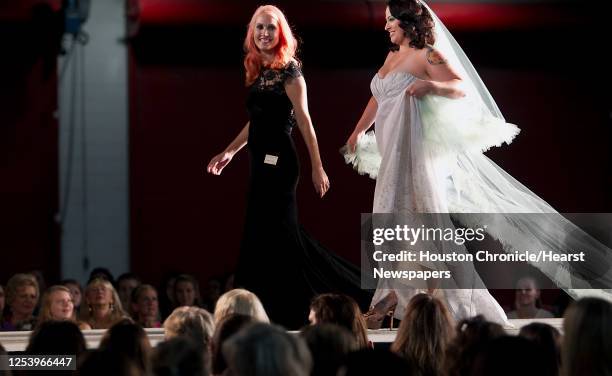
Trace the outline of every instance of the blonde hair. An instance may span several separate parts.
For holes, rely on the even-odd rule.
[[[215,328],[215,324],[212,315],[204,309],[192,306],[177,307],[164,322],[163,326],[165,333],[166,340],[179,336],[186,336],[194,340],[196,344],[207,346],[211,341]]]
[[[217,324],[226,317],[232,314],[241,314],[251,316],[257,321],[267,323],[271,322],[259,298],[253,293],[247,290],[238,288],[229,291],[223,294],[217,301],[214,313],[214,319]]]
[[[36,279],[33,275],[24,273],[19,273],[12,276],[8,281],[6,287],[5,293],[6,305],[10,307],[17,294],[17,289],[23,286],[31,286],[35,288],[36,292],[37,300],[39,296],[39,288],[38,283]]]
[[[100,278],[94,278],[87,286],[84,291],[83,298],[85,304],[81,304],[80,309],[80,319],[90,324],[92,319],[91,312],[92,309],[88,301],[88,296],[91,289],[96,286],[101,285],[110,290],[112,296],[111,311],[110,309],[111,321],[114,323],[127,316],[122,306],[121,301],[117,292],[111,283],[107,280]]]
[[[55,285],[48,288],[43,294],[41,301],[41,305],[39,314],[38,319],[38,325],[46,321],[57,320],[52,316],[51,311],[52,300],[51,298],[52,294],[59,291],[68,293],[72,300],[72,296],[70,290],[66,287],[62,285]],[[76,322],[75,312],[73,306],[73,313],[71,321]]]

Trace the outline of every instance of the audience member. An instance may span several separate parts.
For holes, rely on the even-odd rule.
[[[354,299],[348,296],[340,294],[329,293],[316,296],[312,301],[310,305],[310,309],[309,320],[311,324],[319,324],[326,323],[338,325],[350,331],[356,339],[359,348],[371,346],[367,336],[367,327],[361,311],[358,305]]]
[[[222,319],[231,314],[241,314],[251,316],[257,321],[267,323],[271,322],[270,321],[267,314],[259,298],[253,293],[244,289],[234,289],[225,293],[218,299],[214,313],[215,323],[219,323]]]
[[[361,349],[348,355],[346,361],[345,365],[340,368],[337,376],[364,376],[381,375],[398,376],[402,375],[409,376],[413,376],[412,369],[407,360],[394,353],[384,350],[365,348],[367,349]]]
[[[126,316],[117,293],[111,283],[107,280],[98,278],[91,281],[86,287],[84,297],[84,302],[81,306],[81,319],[90,325],[91,329],[107,329]]]
[[[99,348],[101,350],[125,355],[131,361],[139,367],[140,371],[144,374],[148,374],[150,367],[151,346],[146,333],[140,325],[134,323],[129,319],[123,319],[112,326],[105,334],[100,343]]]
[[[66,320],[75,322],[81,330],[92,329],[86,322],[77,322],[76,315],[72,298],[72,295],[67,287],[62,285],[55,285],[47,289],[43,295],[41,301],[41,307],[38,319],[38,325],[48,321],[59,321]]]
[[[186,337],[175,337],[157,345],[153,353],[152,367],[153,375],[158,376],[209,376],[210,373],[205,365],[210,362],[205,358],[206,354],[201,350],[200,346],[196,345],[192,340]]]
[[[83,360],[77,367],[76,376],[147,376],[141,370],[135,362],[131,360],[125,355],[114,352],[99,350],[94,350],[85,355]]]
[[[564,335],[562,349],[562,376],[579,376],[586,375],[595,376],[612,375],[612,318],[612,303],[598,298],[583,298],[573,304],[566,310],[563,323]]]
[[[199,285],[196,279],[192,276],[188,274],[180,274],[176,279],[174,286],[174,295],[176,307],[186,306],[190,306],[201,307],[202,303],[199,289]]]
[[[63,321],[47,321],[38,326],[31,334],[28,345],[25,351],[26,355],[75,355],[77,363],[86,350],[86,344],[84,336],[78,327],[73,321]]]
[[[215,326],[212,315],[204,309],[196,307],[180,307],[175,309],[169,317],[165,321],[163,325],[165,332],[165,338],[170,339],[178,336],[189,338],[195,345],[200,346],[204,359],[207,363],[205,365],[206,369],[210,371],[211,348],[211,344],[215,329]]]
[[[508,319],[549,318],[554,317],[552,313],[541,308],[540,291],[534,278],[530,277],[523,277],[518,280],[515,291],[515,310],[508,312]]]
[[[176,278],[179,274],[175,273],[169,273],[162,281],[158,291],[160,292],[159,298],[160,310],[163,320],[172,312],[176,305],[176,300],[174,294],[174,290]]]
[[[60,285],[64,285],[69,289],[73,299],[73,303],[75,311],[79,312],[80,307],[82,299],[82,289],[80,283],[74,279],[65,279],[60,282]]]
[[[2,356],[4,356],[8,355],[4,347],[0,343],[0,376],[12,376],[12,374],[10,370],[8,361],[7,359]]]
[[[561,337],[559,331],[550,325],[543,323],[535,322],[522,327],[518,335],[529,340],[540,346],[544,356],[541,360],[546,370],[542,376],[559,376],[560,365]]]
[[[476,357],[471,375],[476,376],[540,376],[545,375],[545,368],[543,364],[544,354],[539,346],[526,338],[513,336],[501,336],[490,341],[479,353]],[[593,374],[585,373],[584,375],[595,375]]]
[[[157,292],[153,286],[148,284],[142,284],[132,291],[131,304],[131,310],[132,316],[136,322],[145,328],[157,328],[161,327],[160,316]]]
[[[232,376],[309,376],[311,371],[312,361],[308,348],[301,338],[290,334],[283,328],[264,323],[254,323],[225,341],[222,347],[223,354],[228,364],[228,370]]]
[[[229,338],[250,324],[255,323],[255,319],[251,315],[234,314],[230,314],[220,321],[217,325],[213,338],[211,346],[212,364],[212,375],[221,375],[227,370],[227,363],[223,355],[222,350],[223,343]]]
[[[87,284],[89,285],[93,280],[98,279],[102,279],[107,281],[110,282],[113,287],[115,286],[115,281],[113,276],[109,269],[108,269],[104,267],[95,267],[90,273],[90,275]]]
[[[137,288],[141,283],[140,279],[136,275],[132,273],[124,273],[119,276],[116,283],[117,285],[117,291],[123,307],[127,309],[130,307],[130,301],[133,290]]]
[[[1,329],[7,331],[12,331],[31,330],[35,327],[36,319],[34,316],[34,311],[37,305],[39,297],[39,291],[37,282],[34,276],[27,274],[16,274],[9,279],[6,288],[6,303],[8,311],[1,325]]]
[[[348,330],[338,325],[324,323],[304,327],[299,334],[305,341],[310,351],[313,361],[312,376],[336,376],[339,369],[345,364],[347,355],[353,351],[357,351],[359,347],[355,338]]]

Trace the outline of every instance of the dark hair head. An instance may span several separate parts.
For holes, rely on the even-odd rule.
[[[224,372],[228,366],[221,350],[224,341],[241,330],[243,328],[252,323],[257,322],[252,316],[241,314],[231,314],[221,320],[217,326],[212,343],[212,373],[216,375]]]
[[[152,374],[156,376],[180,376],[184,375],[197,376],[206,376],[210,373],[205,368],[207,352],[202,351],[201,347],[193,342],[190,338],[184,337],[174,337],[172,339],[159,343],[154,350],[152,361]]]
[[[357,342],[353,335],[346,329],[337,325],[324,323],[304,327],[300,333],[301,337],[305,340],[310,350],[313,360],[313,366],[312,375],[327,376],[335,376],[339,368],[345,363],[347,355],[351,352],[358,350]]]
[[[560,357],[560,334],[558,330],[550,325],[542,323],[531,323],[521,328],[520,331],[519,336],[530,340],[543,350],[545,357],[541,360],[547,368],[547,372],[545,375],[559,375]]]
[[[340,294],[327,293],[316,296],[312,301],[309,308],[314,312],[317,324],[324,323],[336,324],[349,330],[355,337],[360,348],[367,347],[368,343],[367,331],[367,327],[359,306],[354,299],[346,295]]]
[[[110,282],[113,286],[115,285],[115,281],[113,276],[109,269],[108,269],[104,267],[95,267],[90,273],[90,275],[87,284],[91,282],[96,279],[104,279]]]
[[[418,0],[388,0],[387,5],[392,16],[400,21],[400,27],[404,30],[406,37],[410,39],[409,45],[414,48],[421,49],[428,45],[432,45],[435,43],[434,28],[434,22],[432,17],[425,5]],[[396,50],[397,46],[392,49]]]
[[[125,355],[139,367],[142,371],[146,372],[149,368],[149,359],[151,348],[149,340],[146,333],[142,327],[134,323],[129,319],[124,319],[112,326],[103,337],[100,344],[100,349],[103,350]]]
[[[478,376],[496,375],[497,376],[513,376],[517,375],[532,376],[538,376],[547,375],[542,361],[544,357],[541,348],[525,338],[512,336],[504,336],[491,340],[487,346],[480,351],[476,358],[471,375]]]
[[[449,344],[446,351],[445,364],[447,375],[452,376],[459,376],[470,375],[474,361],[479,351],[486,346],[493,339],[506,335],[502,326],[496,323],[487,321],[481,314],[471,318],[461,320],[456,327],[455,336]]]
[[[28,355],[45,354],[72,355],[78,356],[85,352],[86,348],[86,344],[83,334],[75,323],[71,321],[46,321],[38,326],[31,335],[26,351]]]
[[[416,375],[410,363],[405,359],[396,354],[386,350],[376,349],[362,349],[348,355],[345,365],[339,373],[345,376],[385,375]]]

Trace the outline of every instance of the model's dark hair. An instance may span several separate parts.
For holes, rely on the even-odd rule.
[[[432,45],[435,43],[434,26],[434,22],[430,13],[422,2],[418,0],[388,0],[387,5],[392,16],[400,21],[400,27],[404,30],[406,37],[410,39],[409,45],[414,48],[421,49],[428,45]],[[391,50],[397,50],[399,46],[393,46]]]

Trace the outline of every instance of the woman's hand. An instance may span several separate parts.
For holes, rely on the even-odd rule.
[[[406,92],[411,96],[418,98],[420,98],[426,95],[434,93],[436,88],[434,82],[425,80],[417,79],[411,84],[406,88]]]
[[[322,198],[330,188],[330,183],[327,175],[324,170],[322,166],[312,170],[312,178],[315,189],[317,193]]]
[[[229,164],[233,157],[233,153],[227,152],[225,151],[212,158],[207,167],[207,172],[216,175],[220,175],[223,169]]]
[[[365,132],[356,132],[354,131],[350,136],[346,142],[346,144],[348,147],[350,152],[353,153],[355,152],[357,144],[359,139],[364,133]]]

